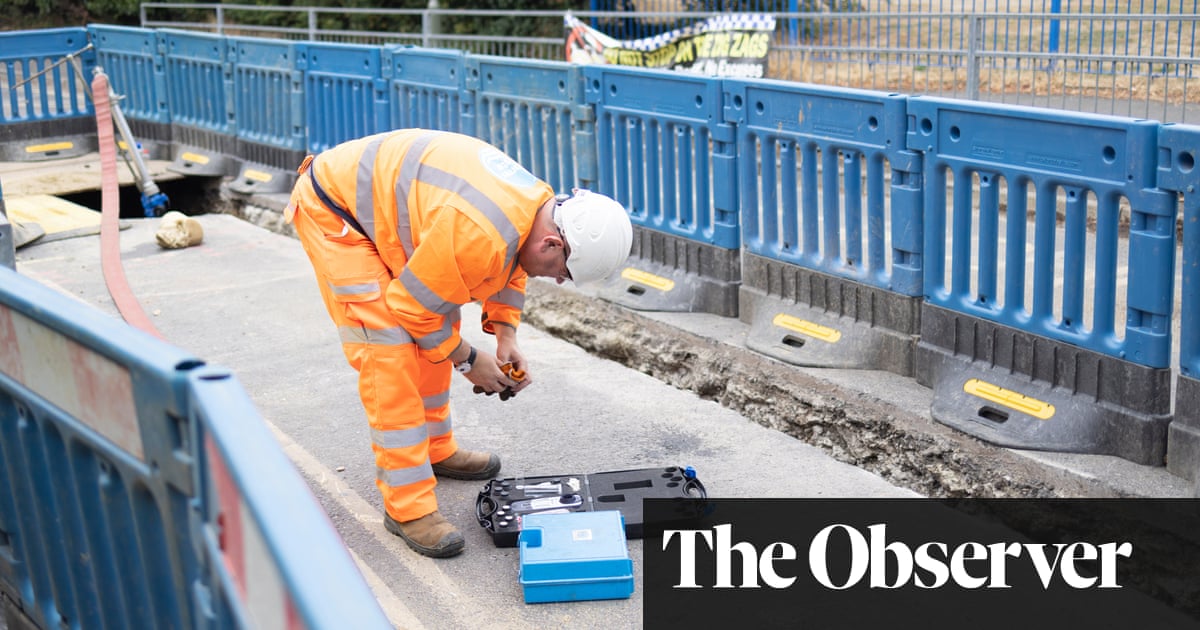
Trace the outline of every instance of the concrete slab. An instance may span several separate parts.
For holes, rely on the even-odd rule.
[[[525,605],[517,578],[518,550],[496,547],[474,518],[474,502],[482,483],[443,480],[437,489],[442,509],[463,531],[469,547],[462,556],[440,562],[417,556],[384,530],[367,427],[356,392],[355,374],[346,364],[299,242],[226,215],[201,215],[206,240],[201,245],[179,250],[160,250],[153,238],[159,219],[134,219],[120,237],[123,263],[132,290],[167,340],[209,361],[232,369],[330,516],[394,624],[407,628],[641,627],[641,541],[630,541],[637,587],[630,600]],[[693,466],[713,497],[900,497],[917,495],[862,469],[839,462],[819,449],[753,421],[725,407],[613,361],[602,359],[530,325],[521,330],[522,349],[531,363],[532,386],[510,401],[471,394],[469,381],[455,377],[451,396],[456,433],[465,447],[496,450],[505,461],[501,476],[583,473],[672,465]],[[96,307],[98,317],[118,317],[101,277],[98,236],[31,245],[17,253],[18,271]],[[476,326],[464,325],[464,335],[473,343],[492,345]],[[478,308],[467,306],[462,321],[478,322]]]

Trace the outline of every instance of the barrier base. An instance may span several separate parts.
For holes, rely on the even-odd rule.
[[[821,367],[884,370],[905,376],[913,375],[916,337],[919,326],[921,300],[748,253],[745,258],[746,280],[739,292],[739,318],[750,326],[745,343],[750,349],[795,365]]]
[[[239,172],[241,160],[230,157],[237,155],[237,143],[236,138],[215,132],[182,126],[172,126],[172,138],[176,147],[175,158],[168,170],[186,175],[205,176],[234,176]]]
[[[222,177],[233,176],[238,173],[240,166],[237,160],[226,155],[209,150],[185,146],[179,146],[174,159],[167,169],[171,171],[189,176]]]
[[[246,195],[280,193],[290,191],[292,186],[295,182],[296,174],[294,170],[289,171],[256,164],[243,164],[241,169],[237,176],[228,183],[228,188],[234,192]]]
[[[1012,329],[999,324],[924,304],[916,364],[917,382],[933,388],[932,419],[994,444],[1023,449],[1113,455],[1144,465],[1163,466],[1166,453],[1167,429],[1170,419],[1171,370],[1143,366]]]
[[[0,162],[26,162],[70,158],[97,151],[96,134],[96,123],[93,117],[47,121],[41,121],[0,125]]]
[[[1176,383],[1175,415],[1168,431],[1167,444],[1167,470],[1173,474],[1191,481],[1200,481],[1200,380],[1180,375]]]
[[[635,226],[631,257],[621,271],[598,288],[598,295],[603,299],[637,310],[680,312],[701,312],[730,317],[737,317],[740,274],[739,251],[721,248]]]

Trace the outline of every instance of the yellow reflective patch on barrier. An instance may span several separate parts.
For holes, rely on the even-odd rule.
[[[830,343],[837,343],[841,337],[840,331],[789,315],[780,313],[773,318],[772,323],[777,326]]]
[[[183,160],[203,165],[209,164],[210,158],[202,154],[198,154],[190,152],[186,152],[180,155]]]
[[[28,153],[39,153],[65,150],[73,148],[73,143],[68,141],[52,143],[34,145],[25,146],[25,151]]]
[[[675,282],[669,279],[646,272],[635,268],[630,267],[624,269],[621,274],[622,278],[665,292],[672,290],[675,286]]]
[[[243,174],[244,178],[263,183],[269,182],[273,177],[268,173],[261,171],[250,169],[246,169]]]
[[[1043,420],[1049,420],[1056,411],[1054,405],[1021,394],[978,379],[970,379],[964,383],[963,390],[967,393]]]

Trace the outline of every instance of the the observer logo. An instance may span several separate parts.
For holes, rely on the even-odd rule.
[[[720,524],[707,529],[665,529],[662,541],[662,552],[679,554],[679,574],[674,589],[790,588],[803,571],[825,589],[842,590],[863,586],[873,589],[897,589],[909,587],[938,589],[952,585],[964,589],[1011,589],[1010,572],[1033,570],[1043,590],[1060,583],[1074,589],[1120,589],[1118,563],[1131,557],[1135,549],[1131,542],[1077,543],[960,542],[952,545],[936,541],[908,542],[889,539],[887,525],[880,523],[867,526],[864,531],[848,524],[834,523],[819,530],[806,545],[807,555],[802,559],[796,546],[786,541],[773,542],[757,547],[750,541],[734,541],[733,524]],[[702,577],[697,572],[698,559],[702,565],[715,565],[715,570]],[[740,563],[740,578],[734,583],[734,562]]]

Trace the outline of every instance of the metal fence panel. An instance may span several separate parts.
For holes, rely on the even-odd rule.
[[[725,121],[737,126],[742,230],[746,251],[908,295],[921,294],[920,200],[911,178],[920,173],[917,157],[904,148],[906,96],[775,82],[725,79]]]
[[[308,132],[308,152],[317,153],[345,141],[373,134],[385,130],[387,125],[387,90],[383,86],[381,49],[377,47],[347,44],[309,43],[307,47],[307,66],[305,76],[305,109]]]
[[[467,75],[466,87],[474,96],[476,136],[498,147],[559,192],[568,192],[574,186],[588,187],[594,179],[594,162],[585,158],[596,149],[586,141],[594,137],[590,132],[590,109],[584,105],[582,75],[579,66],[560,62],[536,61],[471,55],[466,59]],[[577,126],[585,127],[580,135],[576,135]]]
[[[464,89],[465,74],[463,53],[456,51],[390,45],[383,50],[383,76],[389,86],[389,123],[391,129],[410,128],[423,128],[470,134],[474,134],[473,103]]]
[[[1175,207],[1171,196],[1154,188],[1158,123],[1083,114],[1074,114],[929,98],[911,98],[909,104],[908,148],[925,153],[925,292],[930,303],[1150,367],[1167,367],[1170,357]],[[1129,224],[1127,264],[1119,264],[1123,215]],[[1026,250],[1032,250],[1032,275],[1026,278]],[[1122,292],[1118,285],[1119,275],[1128,270],[1128,281]],[[1027,234],[1026,213],[1034,217],[1033,234]],[[1004,234],[998,230],[1002,216],[1007,224]],[[1089,234],[1089,222],[1094,223],[1094,240]]]
[[[599,190],[614,197],[630,211],[633,224],[729,249],[740,249],[740,241],[736,201],[733,141],[733,128],[721,122],[721,80],[666,71],[652,71],[612,66],[585,66],[585,100],[595,107]]]

